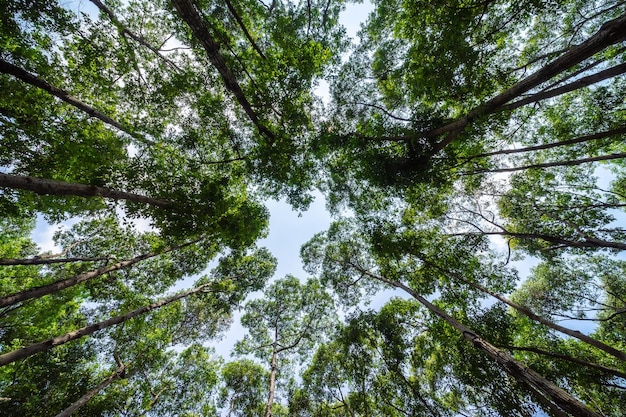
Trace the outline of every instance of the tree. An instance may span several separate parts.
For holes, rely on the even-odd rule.
[[[262,414],[266,406],[264,397],[267,390],[268,373],[264,367],[248,359],[243,359],[237,361],[229,362],[224,365],[222,369],[222,377],[223,385],[220,390],[220,398],[222,403],[228,411],[228,417],[240,416],[243,417],[252,417]]]
[[[264,298],[247,302],[241,321],[250,333],[235,347],[240,354],[252,354],[262,360],[269,361],[269,384],[264,416],[271,417],[277,388],[276,380],[281,368],[287,366],[291,358],[297,354],[301,357],[311,350],[324,330],[331,326],[333,315],[333,301],[317,280],[309,280],[303,286],[298,279],[292,276],[288,276],[283,279],[276,281],[266,288]]]

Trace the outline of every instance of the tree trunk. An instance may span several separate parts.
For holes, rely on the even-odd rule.
[[[0,259],[0,265],[4,266],[27,265],[35,265],[54,264],[61,263],[84,262],[89,262],[106,261],[110,259],[109,257],[84,257],[62,258],[55,258],[36,257],[28,259],[22,259],[4,258]]]
[[[607,22],[592,36],[586,41],[569,49],[562,55],[508,89],[470,111],[466,116],[444,126],[421,133],[418,136],[429,138],[448,133],[448,136],[434,146],[432,151],[433,155],[439,152],[455,139],[462,130],[477,117],[500,111],[505,104],[525,93],[610,46],[626,39],[626,14]]]
[[[467,280],[458,274],[447,270],[427,260],[420,258],[424,263],[437,269],[447,275],[471,287],[489,295],[506,304],[529,318],[550,328],[557,331],[577,339],[609,354],[622,361],[626,361],[626,353],[607,345],[600,341],[577,331],[559,325],[536,314],[529,309],[514,302],[476,283]]]
[[[499,346],[500,348],[515,351],[525,351],[534,353],[574,363],[597,370],[607,375],[615,376],[616,377],[626,379],[626,373],[621,371],[598,364],[569,356],[564,354],[554,353],[537,347],[515,346],[505,345],[507,346]]]
[[[271,411],[274,399],[276,384],[277,357],[277,347],[275,341],[273,348],[270,373],[269,390],[268,398],[264,415],[264,417],[271,417],[272,415]]]
[[[467,175],[490,173],[497,173],[521,171],[531,169],[541,169],[562,166],[575,166],[587,163],[610,160],[621,159],[626,158],[626,153],[612,153],[614,154],[604,155],[593,157],[583,158],[575,160],[562,161],[543,163],[517,167],[506,168],[488,169],[472,171],[463,174]]]
[[[37,194],[44,195],[90,197],[102,197],[117,200],[123,200],[136,203],[147,204],[162,208],[169,208],[172,204],[170,201],[148,197],[136,194],[115,190],[108,188],[48,179],[39,178],[28,176],[18,176],[0,173],[0,187],[25,190],[33,192]]]
[[[609,248],[622,250],[626,250],[626,244],[618,242],[614,242],[591,238],[583,238],[583,241],[575,241],[561,238],[554,236],[536,233],[497,232],[471,232],[469,233],[455,233],[447,235],[449,236],[482,235],[490,236],[491,235],[506,236],[521,239],[532,239],[543,240],[547,242],[574,248]]]
[[[81,407],[87,403],[87,402],[101,391],[123,376],[126,370],[126,366],[120,366],[115,372],[105,379],[98,385],[86,393],[76,401],[67,408],[60,413],[55,416],[57,417],[68,417],[70,416]]]
[[[126,35],[141,45],[152,51],[157,56],[167,64],[180,73],[181,69],[172,61],[162,54],[160,50],[148,42],[142,35],[138,35],[122,24],[112,10],[110,9],[99,0],[90,0],[90,2],[96,6],[99,10],[108,16],[110,20],[118,29],[122,36]]]
[[[263,135],[272,143],[275,139],[275,135],[265,126],[261,122],[258,116],[247,99],[234,74],[227,65],[225,60],[219,50],[221,46],[219,42],[214,39],[191,0],[171,0],[171,2],[178,12],[181,17],[187,24],[195,37],[200,43],[206,51],[209,60],[218,71],[227,88],[234,96],[252,122]]]
[[[47,340],[40,342],[0,355],[0,366],[2,366],[31,356],[35,354],[83,337],[94,333],[99,330],[119,324],[145,313],[149,312],[203,290],[212,284],[208,283],[193,289],[162,300],[157,302],[132,311],[128,313],[105,320]]]
[[[528,104],[533,103],[564,94],[614,77],[623,73],[626,72],[626,63],[623,63],[601,71],[595,74],[581,78],[568,84],[546,91],[531,95],[525,98],[503,106],[501,110],[506,111],[510,111]]]
[[[403,290],[409,294],[434,314],[443,319],[478,349],[497,362],[503,369],[507,373],[516,380],[532,390],[536,390],[563,410],[576,416],[585,417],[602,417],[565,391],[515,359],[507,353],[490,344],[469,328],[458,321],[439,308],[434,305],[407,286],[399,282],[393,281],[364,269],[354,263],[348,263],[353,267],[365,275]]]
[[[107,273],[129,267],[146,259],[177,250],[197,242],[203,238],[200,238],[193,241],[169,248],[162,252],[157,253],[155,252],[140,255],[132,259],[123,261],[79,274],[73,277],[46,285],[29,289],[0,298],[0,308],[10,306],[19,302],[48,295],[73,286],[92,279]]]
[[[52,85],[46,81],[27,71],[4,60],[0,59],[0,72],[9,74],[26,83],[43,90],[91,116],[96,118],[109,125],[126,133],[144,143],[151,143],[149,140],[131,131],[131,129],[71,95],[66,91]]]
[[[530,152],[541,150],[549,149],[562,146],[566,146],[601,139],[626,133],[626,126],[615,129],[596,133],[562,141],[533,146],[516,149],[508,149],[486,153],[475,155],[467,158],[468,161],[473,159],[501,155],[506,155]]]

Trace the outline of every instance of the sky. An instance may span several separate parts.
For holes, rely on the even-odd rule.
[[[309,240],[317,233],[327,230],[332,220],[326,208],[325,200],[321,193],[316,192],[314,201],[306,212],[295,211],[284,201],[268,200],[266,205],[270,213],[270,224],[268,236],[257,243],[258,247],[267,247],[278,260],[278,264],[274,279],[281,278],[289,274],[304,280],[308,277],[302,268],[302,263],[300,259],[300,247]],[[345,10],[341,13],[340,20],[346,29],[346,34],[356,41],[358,31],[372,9],[372,4],[366,1],[360,4],[348,4]],[[55,232],[61,227],[68,227],[75,222],[70,220],[60,225],[50,225],[40,216],[33,234],[33,238],[43,251],[59,252],[60,248],[54,246],[52,238]],[[217,354],[229,359],[230,352],[236,341],[243,339],[244,330],[239,323],[240,313],[235,313],[233,320],[233,325],[222,339],[212,344]],[[329,102],[327,83],[321,83],[316,92],[324,101]],[[77,1],[76,9],[87,13],[92,11],[93,5],[87,1]],[[176,285],[173,289],[178,290],[191,287],[196,277],[189,277]],[[383,293],[372,303],[372,307],[380,306],[394,291],[388,291]],[[145,230],[149,227],[147,222],[136,225],[140,229]]]

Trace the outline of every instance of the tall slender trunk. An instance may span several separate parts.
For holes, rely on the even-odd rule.
[[[486,153],[474,155],[466,159],[470,160],[478,158],[502,155],[506,155],[530,152],[558,147],[571,145],[610,137],[626,133],[626,126],[624,126],[619,128],[582,136],[567,140],[516,149],[507,149]]]
[[[96,118],[109,125],[128,134],[138,140],[145,143],[150,143],[152,142],[134,132],[128,127],[99,111],[75,97],[71,95],[66,91],[55,86],[23,69],[4,60],[0,59],[0,72],[9,74],[26,83],[45,91],[51,95],[56,97],[63,101],[80,110],[92,117]]]
[[[123,261],[79,274],[73,277],[46,285],[28,289],[23,291],[0,298],[0,308],[9,306],[23,301],[48,295],[84,282],[92,279],[107,273],[122,269],[127,268],[144,260],[163,254],[177,250],[197,242],[202,238],[169,248],[162,252],[158,253],[154,252],[140,255],[132,259]]]
[[[105,379],[99,384],[95,387],[87,392],[76,401],[60,413],[54,417],[69,417],[92,398],[125,374],[126,368],[125,366],[120,366],[117,370]]]
[[[32,258],[19,259],[9,258],[0,258],[0,266],[32,265],[38,265],[53,264],[62,263],[85,262],[90,262],[105,261],[111,259],[108,257],[83,257],[61,258],[53,258],[36,257]]]
[[[501,111],[506,103],[525,93],[610,46],[626,39],[626,14],[617,18],[607,22],[592,36],[580,44],[569,49],[562,55],[508,89],[470,111],[467,115],[441,127],[420,133],[419,137],[436,137],[443,134],[449,134],[445,138],[436,144],[431,151],[433,155],[445,148],[448,144],[455,140],[463,129],[477,117]]]
[[[619,370],[607,367],[602,365],[566,355],[552,352],[537,347],[525,346],[516,346],[507,345],[503,346],[499,346],[500,348],[515,351],[519,351],[532,352],[540,355],[547,356],[569,362],[574,363],[597,370],[607,375],[615,376],[616,377],[626,379],[626,373]]]
[[[268,398],[264,415],[264,417],[271,417],[272,415],[271,411],[274,400],[276,384],[276,373],[278,364],[277,361],[278,352],[276,340],[273,345],[273,349],[271,362],[270,369],[270,374],[269,389]]]
[[[232,93],[247,115],[250,120],[265,137],[269,140],[270,144],[275,140],[275,135],[260,120],[257,114],[246,97],[234,74],[228,66],[224,58],[220,52],[221,45],[211,34],[194,4],[191,0],[170,0],[172,4],[176,9],[183,20],[188,25],[196,39],[203,47],[211,63],[218,71],[227,89]]]
[[[32,344],[28,346],[0,355],[0,366],[8,364],[31,356],[35,354],[83,337],[90,335],[97,331],[119,324],[138,316],[157,309],[178,300],[199,292],[208,287],[212,283],[208,283],[187,291],[186,291],[132,311],[128,313],[108,319],[44,341]]]
[[[622,361],[626,361],[626,353],[607,345],[600,341],[577,331],[562,326],[536,314],[529,309],[510,300],[496,293],[481,285],[468,280],[464,278],[459,274],[449,271],[430,261],[420,258],[424,263],[437,269],[447,275],[471,287],[489,295],[506,304],[529,318],[550,328],[579,340],[597,348],[613,356]]]
[[[618,242],[605,241],[600,239],[583,237],[583,241],[576,241],[539,233],[528,233],[508,232],[480,232],[458,233],[447,234],[450,236],[484,235],[486,236],[493,235],[504,236],[521,239],[532,239],[543,240],[550,243],[577,248],[609,248],[622,250],[626,250],[626,244]]]
[[[123,200],[136,203],[147,204],[162,208],[169,208],[172,204],[170,201],[148,197],[141,195],[115,190],[108,188],[69,182],[26,176],[19,176],[0,173],[0,187],[25,190],[29,191],[42,195],[49,195],[62,196],[66,195],[82,197],[102,197],[117,200]]]
[[[88,0],[93,4],[102,12],[108,16],[110,20],[118,29],[122,36],[128,36],[136,42],[145,47],[151,51],[168,65],[180,73],[182,71],[175,63],[161,53],[159,49],[148,42],[143,35],[137,34],[132,31],[121,22],[113,12],[112,10],[99,0]]]
[[[584,77],[563,86],[538,93],[506,105],[502,106],[501,110],[510,111],[528,104],[538,102],[546,99],[551,98],[603,81],[609,79],[626,72],[626,62],[598,72],[592,75]]]
[[[603,155],[573,160],[551,162],[535,164],[518,167],[488,169],[484,169],[466,172],[464,175],[468,175],[488,173],[496,173],[513,172],[534,169],[541,169],[562,166],[575,166],[594,162],[619,159],[622,159],[626,158],[626,153],[612,153],[614,154]]]
[[[373,273],[353,263],[348,264],[363,274],[379,281],[403,290],[413,297],[431,312],[444,320],[462,335],[462,337],[471,343],[478,349],[498,363],[506,373],[525,386],[537,391],[554,403],[563,410],[576,416],[585,417],[600,417],[600,415],[589,408],[564,390],[527,367],[507,353],[497,348],[482,338],[476,333],[421,296],[409,287],[403,284]]]

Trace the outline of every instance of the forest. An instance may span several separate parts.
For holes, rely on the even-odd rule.
[[[624,417],[626,409],[626,0],[375,0],[356,37],[348,36],[345,25],[348,0],[0,0],[0,416],[241,417],[510,417]],[[283,201],[303,214],[320,194],[334,222],[303,245],[300,253],[306,276],[276,276],[277,256],[259,243],[273,226],[267,205],[271,201]],[[239,320],[245,331],[228,357],[215,351]],[[54,226],[54,251],[41,248],[40,225]]]

